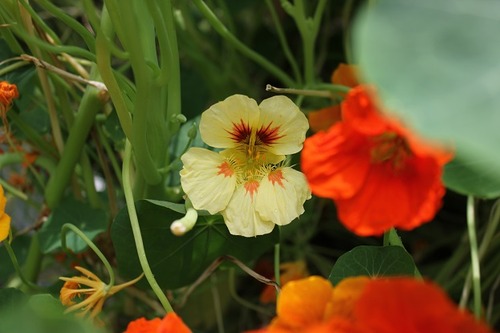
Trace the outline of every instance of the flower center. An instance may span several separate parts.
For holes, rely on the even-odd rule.
[[[412,153],[405,139],[394,132],[386,132],[374,138],[373,142],[374,144],[370,152],[372,162],[377,164],[380,163],[390,162],[395,169],[401,169],[404,165],[405,161]]]

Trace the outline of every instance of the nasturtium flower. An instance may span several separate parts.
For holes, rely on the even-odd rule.
[[[363,276],[346,278],[334,287],[325,278],[314,276],[308,278],[291,282],[284,286],[279,296],[277,306],[277,315],[267,327],[255,332],[266,333],[387,333],[409,332],[414,333],[463,333],[467,332],[488,333],[493,332],[483,323],[476,320],[470,313],[460,310],[439,287],[431,282],[418,280],[410,277],[370,278]]]
[[[19,93],[16,85],[10,83],[6,81],[0,81],[0,109],[3,113],[4,112],[10,107],[14,99],[18,98],[19,97]]]
[[[445,191],[441,178],[444,164],[451,159],[452,154],[441,147],[432,146],[415,136],[398,121],[383,114],[374,97],[374,93],[369,87],[361,85],[351,90],[342,104],[342,121],[335,124],[327,132],[320,132],[307,139],[302,154],[301,165],[313,193],[321,197],[331,198],[335,201],[340,221],[349,229],[355,233],[362,236],[379,235],[393,227],[409,230],[431,220],[441,205],[441,201]]]
[[[122,284],[110,287],[105,283],[96,275],[90,271],[81,267],[77,266],[74,268],[84,275],[83,276],[63,277],[59,278],[65,282],[60,291],[60,299],[62,304],[68,307],[65,312],[81,311],[77,315],[84,316],[88,313],[90,318],[95,318],[101,311],[105,301],[109,297],[123,289],[135,283],[141,279],[142,275],[135,279]],[[83,284],[84,288],[80,288]],[[80,301],[75,301],[80,298]]]
[[[143,318],[137,319],[129,323],[125,332],[123,333],[190,333],[192,332],[184,323],[181,318],[177,316],[174,312],[169,312],[163,319],[157,318],[150,320]]]
[[[249,237],[270,233],[276,225],[286,225],[304,212],[303,203],[311,196],[304,174],[286,165],[286,156],[301,151],[308,126],[307,119],[294,103],[285,96],[275,96],[262,101],[259,106],[254,99],[242,95],[233,95],[221,102],[215,104],[201,114],[200,133],[203,141],[210,146],[224,150],[216,152],[201,148],[191,148],[181,158],[184,166],[180,173],[182,187],[196,210],[206,210],[211,214],[221,213],[231,234]]]
[[[0,184],[0,242],[1,242],[7,238],[9,234],[10,230],[10,225],[11,219],[9,215],[5,213],[6,199],[3,188]]]

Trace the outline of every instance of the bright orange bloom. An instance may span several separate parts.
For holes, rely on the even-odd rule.
[[[302,260],[294,262],[287,262],[280,265],[280,272],[281,270],[280,279],[280,285],[283,286],[287,284],[288,282],[296,280],[301,279],[309,275],[307,270],[306,263]],[[270,285],[266,285],[259,298],[260,302],[264,304],[270,303],[276,301],[276,290],[274,286]]]
[[[492,333],[487,326],[473,318],[471,314],[459,310],[456,306],[439,287],[430,282],[426,282],[406,277],[371,279],[367,277],[353,277],[344,279],[337,286],[332,287],[328,280],[318,277],[311,277],[291,282],[283,288],[278,300],[277,315],[268,327],[257,331],[251,331],[255,333],[409,333]]]
[[[147,320],[144,318],[140,318],[129,323],[125,332],[123,333],[191,333],[191,331],[184,323],[181,318],[177,316],[174,312],[169,312],[163,319],[157,318],[151,320]]]
[[[313,193],[319,196],[333,199],[336,204],[340,221],[350,230],[361,236],[379,235],[393,227],[410,230],[432,219],[441,205],[441,200],[445,192],[441,179],[443,165],[453,157],[450,153],[427,144],[415,137],[397,121],[384,116],[377,105],[372,91],[366,86],[361,85],[351,90],[341,106],[343,121],[337,123],[326,132],[320,132],[307,139],[302,154],[302,169],[306,176]]]
[[[19,94],[16,85],[5,81],[0,81],[0,108],[3,106],[2,110],[4,111],[9,107],[11,106],[13,100],[19,97]]]
[[[0,184],[0,242],[1,242],[7,238],[9,234],[10,230],[10,225],[11,219],[9,215],[5,213],[6,199],[3,188]]]
[[[309,121],[310,127],[313,132],[317,132],[328,129],[332,125],[341,120],[341,115],[340,106],[338,104],[330,106],[317,110],[308,112],[307,116]],[[347,87],[354,87],[359,85],[357,77],[357,68],[353,65],[348,65],[341,63],[333,72],[331,78],[331,83],[336,84],[343,85]],[[337,93],[342,97],[346,94],[343,93]]]
[[[476,320],[470,313],[459,310],[456,306],[440,288],[430,282],[424,282],[407,278],[390,278],[388,279],[376,279],[367,284],[362,295],[356,305],[354,312],[355,317],[358,323],[362,324],[363,332],[384,333],[473,333],[484,333],[493,332],[484,324]]]

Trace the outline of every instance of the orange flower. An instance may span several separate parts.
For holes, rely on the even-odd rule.
[[[362,295],[356,305],[354,312],[355,318],[365,332],[382,333],[398,333],[402,332],[415,333],[484,333],[493,332],[484,324],[476,320],[470,313],[459,310],[456,306],[440,288],[432,283],[408,278],[388,278],[384,279],[376,279],[367,284]]]
[[[177,316],[174,312],[169,312],[163,319],[157,318],[151,320],[147,320],[144,318],[140,318],[133,321],[129,323],[125,332],[123,333],[191,333],[191,331],[184,323],[181,318]]]
[[[327,130],[330,126],[341,120],[341,115],[340,106],[337,104],[314,111],[311,111],[307,114],[311,130],[314,132],[318,132],[323,130]],[[359,83],[357,79],[357,68],[352,65],[348,65],[341,63],[333,72],[331,78],[331,83],[342,85],[349,87],[356,87]],[[346,94],[343,93],[337,93],[342,97]]]
[[[453,157],[449,152],[431,146],[415,137],[397,121],[383,116],[377,105],[369,88],[361,85],[351,90],[341,106],[343,121],[336,124],[327,131],[318,133],[306,140],[302,154],[302,169],[306,176],[313,193],[319,196],[334,199],[340,220],[348,229],[361,236],[379,235],[393,227],[409,230],[431,220],[441,205],[441,199],[445,192],[441,179],[443,165]]]
[[[346,278],[333,288],[327,279],[312,277],[291,282],[283,288],[278,300],[277,315],[268,327],[257,331],[251,331],[255,333],[398,333],[402,332],[409,333],[492,333],[487,326],[475,320],[469,313],[460,311],[442,290],[431,282],[426,282],[406,277],[372,279],[363,276]]]
[[[17,87],[15,84],[11,84],[5,81],[0,81],[0,104],[3,112],[5,112],[7,108],[11,106],[13,100],[19,97],[19,93],[18,92]]]
[[[296,280],[301,279],[309,275],[307,270],[306,263],[302,260],[294,262],[287,262],[280,265],[281,274],[280,275],[280,285],[283,286],[287,284],[288,282]],[[275,287],[270,285],[266,285],[263,291],[260,296],[260,302],[264,304],[270,303],[276,301],[276,291]]]
[[[135,283],[141,279],[143,275],[141,275],[137,278],[122,284],[110,287],[102,281],[100,278],[90,271],[81,267],[77,266],[74,268],[85,276],[61,277],[59,278],[65,282],[60,291],[60,299],[62,304],[68,307],[65,312],[71,312],[81,310],[78,315],[83,316],[90,312],[90,318],[95,318],[101,311],[104,303],[106,299],[121,290]],[[80,297],[85,298],[79,302],[75,302],[74,299]],[[82,284],[85,288],[80,288]]]
[[[0,184],[0,242],[1,242],[7,238],[9,234],[10,230],[10,225],[11,219],[9,215],[5,213],[6,199],[3,188]]]

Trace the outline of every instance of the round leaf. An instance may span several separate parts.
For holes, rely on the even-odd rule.
[[[358,246],[339,257],[332,269],[329,279],[333,284],[337,284],[343,279],[347,277],[364,275],[374,277],[404,275],[413,276],[416,268],[412,258],[402,247],[396,246]]]
[[[247,263],[257,258],[272,247],[278,240],[277,228],[272,234],[251,238],[231,235],[220,216],[200,216],[195,226],[191,231],[180,237],[173,235],[170,230],[170,224],[175,220],[184,216],[179,210],[176,204],[142,200],[136,203],[136,207],[147,258],[157,281],[162,288],[173,289],[187,285],[195,281],[201,274],[214,260],[223,255],[231,255]],[[138,258],[133,235],[127,210],[123,209],[117,216],[112,226],[111,233],[120,272],[124,277],[135,278],[143,272]]]

